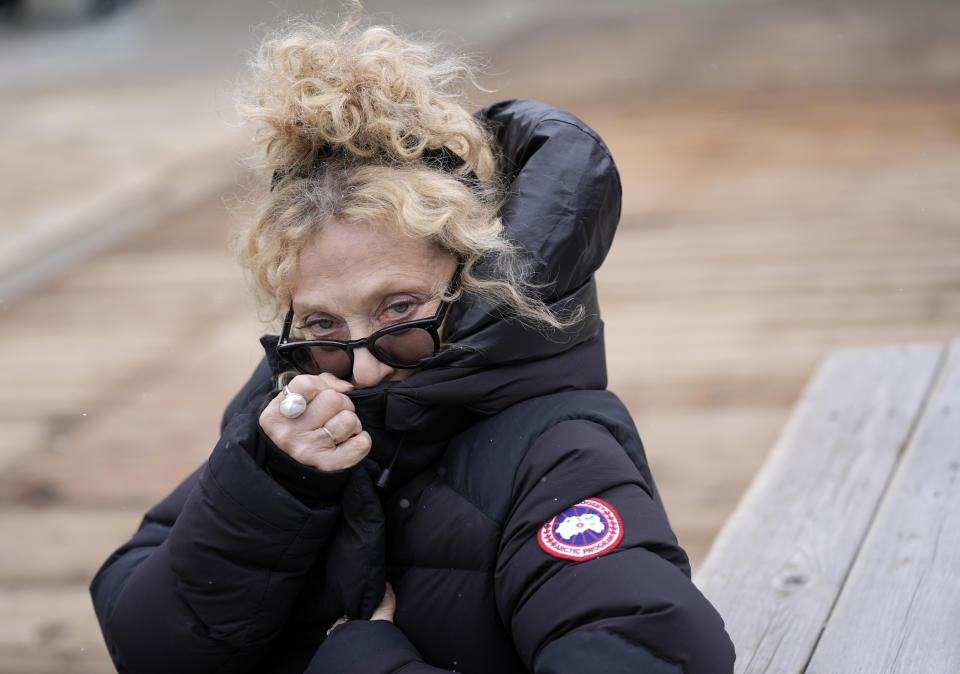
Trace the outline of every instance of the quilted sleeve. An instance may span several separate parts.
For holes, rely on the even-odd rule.
[[[719,615],[691,582],[686,555],[679,547],[663,510],[634,464],[606,428],[587,420],[561,421],[541,435],[528,450],[515,477],[512,506],[502,534],[497,567],[497,601],[501,617],[511,630],[516,648],[529,669],[540,674],[571,674],[587,671],[716,674],[733,670],[734,650]]]
[[[335,500],[311,509],[278,485],[254,460],[244,445],[257,439],[257,416],[238,413],[231,418],[207,465],[147,515],[138,533],[107,560],[94,579],[91,588],[95,609],[111,656],[120,672],[143,673],[239,672],[258,671],[258,661],[284,625],[306,574],[330,535],[340,512]]]

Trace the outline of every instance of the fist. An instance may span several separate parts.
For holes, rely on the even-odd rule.
[[[363,429],[352,402],[345,394],[354,388],[352,384],[326,373],[319,375],[298,375],[288,382],[287,391],[303,395],[307,403],[305,410],[296,418],[287,418],[280,413],[279,405],[285,395],[281,392],[266,406],[259,418],[260,426],[277,447],[300,463],[328,472],[349,468],[360,462],[371,450],[371,437]]]

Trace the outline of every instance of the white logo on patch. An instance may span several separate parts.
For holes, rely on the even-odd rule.
[[[554,517],[539,530],[538,541],[540,547],[552,556],[580,561],[598,556],[617,546],[623,537],[623,529],[621,519],[613,507],[600,499],[592,498],[580,502]]]
[[[568,517],[557,525],[555,531],[562,538],[568,541],[578,534],[587,531],[591,531],[597,534],[601,534],[605,531],[605,526],[602,519],[598,515],[591,513]]]

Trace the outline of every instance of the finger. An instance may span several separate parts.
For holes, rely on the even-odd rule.
[[[396,597],[391,585],[387,583],[384,595],[380,603],[371,616],[370,620],[385,620],[393,623],[394,614],[396,607]]]
[[[320,392],[314,397],[315,408],[318,412],[323,410],[328,412],[327,417],[328,419],[341,410],[355,411],[355,407],[353,401],[343,393],[338,392],[332,389],[326,389]]]
[[[322,373],[319,377],[325,385],[339,392],[344,393],[354,390],[354,385],[347,381],[340,379],[329,373]]]
[[[300,416],[290,420],[298,429],[316,429],[324,425],[339,413],[345,410],[352,413],[354,409],[352,400],[342,393],[338,393],[332,389],[325,389],[312,400],[307,403],[307,407]]]
[[[286,419],[298,419],[302,428],[308,426],[315,428],[342,409],[354,410],[354,404],[344,393],[331,388],[326,384],[331,383],[343,382],[330,375],[297,375],[286,386],[286,390],[280,391],[268,405],[265,411],[282,416]],[[294,417],[287,417],[280,413],[280,405],[288,393],[302,395],[308,404],[304,412]],[[352,391],[352,385],[347,385]]]
[[[341,393],[345,393],[354,389],[353,385],[328,373],[323,373],[319,375],[306,375],[302,374],[294,377],[287,383],[287,390],[293,393],[298,393],[302,395],[309,401],[316,397],[324,390],[331,390]]]
[[[261,413],[260,419],[261,425],[266,429],[271,423],[271,419],[279,416],[285,419],[295,419],[301,416],[315,393],[307,388],[305,383],[302,379],[292,390],[289,383],[283,386],[279,392],[270,400],[265,408]]]
[[[327,472],[350,468],[358,464],[369,452],[372,445],[370,435],[364,431],[340,444],[335,449],[309,450],[293,456],[297,461]]]
[[[370,435],[365,430],[337,445],[335,450],[331,453],[339,455],[342,459],[342,462],[348,467],[360,462],[369,452],[372,446],[372,441]]]
[[[321,384],[319,377],[307,375],[298,375],[288,381],[284,388],[278,395],[282,398],[287,392],[302,395],[308,402],[315,398],[319,392],[329,387]]]
[[[329,419],[321,426],[321,432],[324,427],[327,433],[329,433],[334,443],[339,444],[362,431],[362,426],[360,420],[354,412],[347,410],[341,410]]]
[[[280,414],[279,409],[279,405],[283,397],[281,393],[269,401],[269,402],[260,415],[259,420],[261,427],[270,434],[269,431],[277,424],[279,420],[286,420],[286,417]]]
[[[338,619],[334,623],[326,632],[326,636],[330,636],[334,629],[335,629],[341,625],[346,623],[349,619],[345,616]]]

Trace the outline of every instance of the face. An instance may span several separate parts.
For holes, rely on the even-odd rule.
[[[407,238],[389,227],[372,224],[347,225],[335,220],[329,222],[311,239],[300,253],[292,291],[295,325],[304,339],[333,339],[342,341],[360,339],[392,324],[434,316],[442,296],[458,265],[455,256],[424,241]],[[394,368],[378,360],[364,347],[355,348],[352,382],[356,387],[370,387],[385,381],[399,381],[410,375],[413,370]]]

